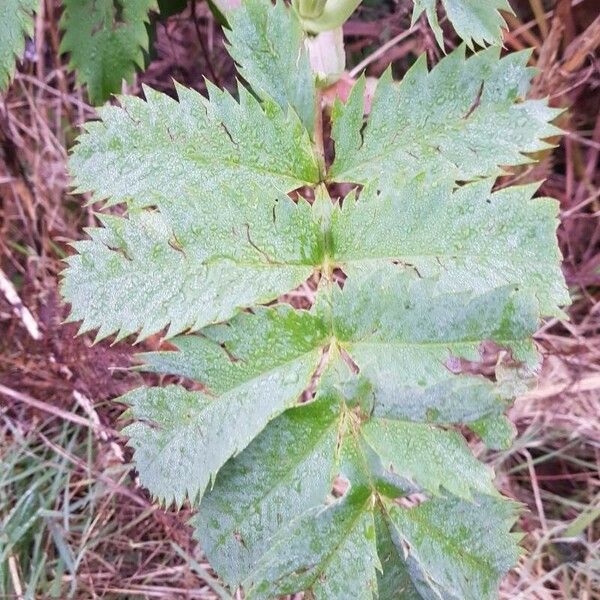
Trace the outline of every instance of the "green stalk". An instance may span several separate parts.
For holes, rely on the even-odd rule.
[[[361,0],[293,0],[293,5],[299,15],[304,28],[307,32],[315,34],[340,27],[351,15],[360,4]]]

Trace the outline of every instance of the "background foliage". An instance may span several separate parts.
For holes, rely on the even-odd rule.
[[[71,340],[72,330],[57,328],[64,315],[56,303],[55,282],[66,239],[76,237],[76,227],[91,220],[90,212],[65,201],[64,149],[70,145],[74,131],[64,125],[77,124],[93,114],[51,51],[56,43],[58,11],[47,2],[37,24],[41,31],[2,106],[3,177],[1,181],[3,269],[34,316],[42,336],[38,341],[28,334],[19,311],[2,298],[4,330],[0,379],[5,407],[2,452],[19,475],[26,471],[20,452],[35,463],[41,454],[27,445],[49,449],[45,464],[69,475],[68,495],[52,493],[39,506],[54,506],[55,514],[37,513],[51,525],[37,536],[50,557],[31,566],[25,560],[33,544],[21,535],[22,547],[8,543],[5,584],[10,591],[19,580],[24,591],[36,571],[40,585],[68,590],[75,581],[74,594],[140,592],[148,595],[185,593],[168,586],[175,573],[200,598],[222,593],[198,560],[185,567],[180,552],[193,553],[189,532],[167,513],[152,508],[124,462],[114,452],[116,410],[101,401],[130,387],[142,376],[118,371],[107,378],[108,366],[127,363],[125,346],[90,348],[86,339]],[[512,412],[521,434],[512,452],[490,456],[502,473],[506,491],[527,503],[534,511],[523,516],[526,542],[534,552],[505,583],[506,598],[593,597],[598,480],[594,465],[598,439],[592,418],[596,378],[594,293],[597,283],[595,165],[598,157],[595,121],[598,100],[591,91],[598,80],[594,53],[594,11],[583,2],[573,8],[561,2],[548,16],[539,16],[534,3],[515,6],[521,23],[509,20],[513,32],[504,39],[512,49],[535,43],[534,61],[543,69],[533,88],[537,96],[551,95],[555,106],[574,101],[574,107],[561,124],[574,131],[554,154],[546,153],[541,166],[517,172],[516,181],[531,181],[550,174],[543,191],[561,199],[563,225],[560,233],[568,282],[576,293],[572,325],[549,324],[540,335],[546,357],[545,378],[537,391],[521,400]],[[190,13],[157,28],[159,54],[143,78],[170,92],[169,72],[193,86],[204,87],[199,73],[213,71],[223,83],[231,85],[232,68],[208,12],[198,6],[195,22],[211,43],[206,49],[207,62]],[[346,28],[351,67],[396,36],[405,36],[369,64],[369,72],[378,75],[389,61],[400,76],[415,54],[424,49],[435,62],[441,56],[425,25],[405,35],[412,7],[401,4],[365,6]],[[69,442],[58,426],[67,416],[101,420],[90,432],[78,422],[71,425],[87,443]],[[93,507],[94,518],[86,526],[86,486],[90,479],[112,482],[94,493],[103,501]],[[2,510],[3,523],[18,523],[19,511],[8,492]],[[32,424],[49,411],[57,416],[47,430]],[[75,459],[62,468],[52,452]],[[85,523],[80,529],[69,521],[70,510]],[[554,52],[561,58],[561,69],[552,68]],[[128,515],[140,527],[125,528]],[[68,568],[69,550],[79,561]],[[16,485],[9,470],[6,486]],[[132,537],[139,539],[133,550],[127,540]],[[446,44],[456,42],[449,29]],[[81,399],[99,398],[94,405]],[[25,517],[25,526],[38,522]],[[293,300],[302,306],[301,293]],[[154,350],[151,338],[145,348]],[[175,539],[177,548],[164,540]]]

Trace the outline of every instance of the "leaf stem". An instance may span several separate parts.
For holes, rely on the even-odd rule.
[[[319,168],[320,179],[321,183],[325,181],[326,171],[325,163],[324,140],[323,121],[322,98],[322,90],[317,88],[315,96],[315,106],[314,129],[314,143],[317,156],[317,160]]]

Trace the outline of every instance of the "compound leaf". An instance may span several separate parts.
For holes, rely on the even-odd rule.
[[[532,72],[526,65],[530,52],[514,53],[499,59],[499,48],[490,48],[465,59],[465,48],[460,46],[428,72],[425,55],[421,56],[406,74],[400,84],[393,83],[389,69],[378,83],[367,120],[363,127],[364,97],[364,78],[360,79],[354,87],[347,103],[336,102],[332,116],[336,155],[328,176],[336,182],[375,183],[389,189],[399,182],[404,182],[420,175],[430,181],[464,182],[502,174],[501,166],[524,164],[532,160],[522,153],[531,153],[550,147],[543,139],[558,134],[559,130],[548,123],[561,112],[550,108],[541,100],[518,101],[526,94]]]
[[[287,7],[282,0],[278,0],[274,6],[261,0],[247,0],[240,8],[229,12],[227,16],[231,29],[226,30],[229,53],[238,65],[239,72],[258,94],[264,97],[273,98],[285,112],[290,107],[295,110],[307,130],[312,132],[314,121],[315,99],[315,78],[310,65],[308,53],[304,44],[304,33],[296,12]]]
[[[4,91],[8,86],[13,76],[16,64],[16,59],[23,55],[25,48],[25,38],[33,36],[34,26],[34,13],[38,8],[39,0],[3,0],[2,17],[0,21],[0,91]]]
[[[123,79],[130,83],[136,68],[144,68],[144,52],[148,51],[149,38],[146,25],[149,21],[149,11],[158,9],[157,0],[64,0],[64,11],[61,20],[61,27],[64,32],[60,48],[61,52],[70,54],[69,67],[76,72],[78,81],[87,86],[88,94],[92,103],[101,104],[113,94],[120,93]]]
[[[508,0],[441,0],[447,16],[459,36],[472,48],[474,43],[482,46],[489,44],[502,45],[502,29],[507,26],[499,10],[514,14]],[[435,35],[438,44],[443,48],[443,33],[438,20],[437,11],[438,0],[414,0],[414,7],[412,20],[414,24],[420,15],[425,12],[429,23]]]
[[[89,124],[70,160],[78,190],[107,205],[123,204],[121,214],[101,217],[102,227],[89,229],[89,239],[77,243],[64,276],[63,292],[83,330],[98,328],[97,336],[137,334],[140,339],[166,328],[175,349],[143,354],[144,369],[186,378],[180,385],[135,390],[124,397],[134,421],[127,427],[141,480],[160,501],[181,505],[187,498],[200,510],[193,523],[212,563],[231,587],[242,585],[248,598],[269,598],[305,590],[313,599],[378,598],[488,600],[517,556],[513,506],[493,489],[491,471],[476,461],[455,426],[467,426],[491,447],[506,447],[514,432],[503,412],[535,374],[539,360],[532,338],[542,316],[561,316],[560,306],[568,303],[555,236],[557,207],[550,199],[533,199],[533,185],[492,191],[495,177],[506,167],[532,161],[525,155],[549,147],[543,139],[559,131],[548,123],[557,114],[542,101],[524,101],[530,76],[525,53],[502,57],[493,48],[466,58],[461,47],[429,72],[421,58],[397,87],[387,74],[380,80],[369,117],[364,121],[363,82],[357,84],[345,106],[338,101],[332,112],[335,158],[328,173],[322,173],[309,135],[314,88],[296,18],[280,1],[248,0],[231,18],[230,50],[256,96],[240,86],[238,100],[208,84],[208,98],[178,87],[179,101],[146,89],[146,101],[123,97],[120,107],[104,107],[101,121]],[[337,203],[330,200],[325,184],[350,182],[364,186]],[[312,309],[299,311],[284,302],[302,282]],[[498,358],[492,368],[484,360],[490,351]],[[406,509],[414,492],[423,503]]]

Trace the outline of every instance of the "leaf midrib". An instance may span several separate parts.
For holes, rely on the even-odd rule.
[[[212,157],[201,154],[186,158],[185,162],[193,168],[202,171],[213,170],[221,174],[224,170],[234,171],[245,170],[251,174],[266,175],[289,180],[295,184],[289,187],[285,193],[304,186],[312,187],[317,185],[318,181],[310,181],[288,171],[270,169],[259,165],[251,165],[239,160],[228,158]],[[156,158],[157,152],[156,147],[148,147],[137,153],[138,157],[143,156]],[[172,152],[175,147],[166,146],[162,148],[167,151],[161,154],[167,159],[172,159]],[[123,154],[114,150],[107,149],[102,152],[123,159]],[[318,169],[314,155],[310,155],[312,162],[310,166],[318,177]],[[209,172],[203,172],[203,176],[214,174]],[[126,202],[126,198],[131,197],[123,195],[124,199],[120,202]],[[121,177],[128,177],[130,173],[124,173]],[[77,148],[74,157],[78,157]],[[178,153],[176,158],[182,160]],[[83,160],[90,160],[89,156]],[[227,178],[231,180],[231,175]],[[109,130],[106,128],[107,135]],[[98,155],[99,151],[94,153]],[[88,191],[95,191],[90,189]]]

